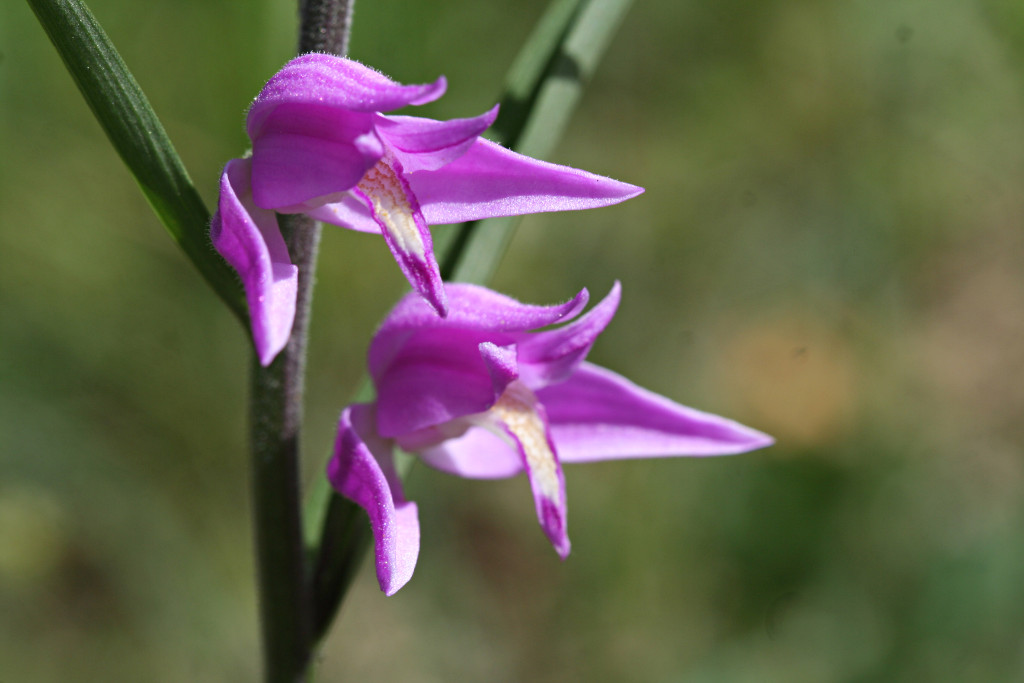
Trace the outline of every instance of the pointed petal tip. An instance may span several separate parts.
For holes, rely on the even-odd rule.
[[[559,484],[562,488],[561,501],[540,497],[536,499],[539,522],[543,531],[562,560],[566,559],[571,549],[571,544],[567,534],[565,498],[564,493],[564,482]]]
[[[485,113],[486,119],[490,121],[489,125],[492,125],[497,118],[500,112],[500,104],[495,104],[492,108]]]
[[[769,447],[775,445],[776,441],[773,437],[764,433],[751,429],[750,439],[746,449],[751,451]]]
[[[590,296],[589,290],[584,286],[576,295],[567,302],[566,311],[563,317],[567,319],[575,318],[588,304]]]
[[[422,297],[441,319],[445,319],[448,317],[449,309],[448,301],[443,283],[439,289],[430,289],[419,291]]]
[[[423,91],[421,95],[409,103],[413,105],[420,105],[434,101],[443,96],[447,88],[447,81],[445,76],[441,75],[432,83],[421,85]]]

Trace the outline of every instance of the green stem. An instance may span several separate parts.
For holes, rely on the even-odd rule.
[[[313,648],[313,613],[309,575],[304,548],[299,480],[300,440],[303,416],[304,382],[309,323],[320,231],[319,224],[302,214],[278,217],[294,264],[298,267],[299,276],[295,320],[289,342],[271,365],[265,368],[255,363],[252,381],[252,467],[256,553],[265,678],[266,683],[300,683],[308,680]],[[353,0],[300,0],[300,27],[298,52],[320,51],[343,55],[347,46]]]
[[[302,680],[309,663],[310,628],[309,595],[300,530],[299,435],[301,424],[302,374],[295,372],[295,356],[284,351],[267,369],[254,362],[251,409],[252,431],[252,479],[257,568],[265,679],[269,683],[294,683]]]

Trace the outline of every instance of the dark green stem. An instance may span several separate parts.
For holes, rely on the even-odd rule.
[[[308,52],[324,52],[343,56],[347,53],[354,0],[299,0],[300,22],[298,53],[302,54]]]
[[[292,260],[299,272],[295,322],[288,344],[271,365],[265,368],[254,363],[252,405],[252,437],[254,516],[265,682],[270,683],[298,683],[309,680],[309,668],[312,661],[314,608],[304,548],[299,480],[300,442],[303,414],[304,381],[310,312],[321,226],[302,214],[279,217]],[[300,0],[300,32],[298,52],[318,51],[344,55],[348,38],[353,0]]]
[[[301,423],[302,376],[294,373],[295,358],[283,351],[269,367],[263,368],[254,362],[251,414],[252,426],[252,475],[254,518],[260,612],[262,632],[265,680],[269,683],[295,683],[303,680],[309,661],[310,628],[309,595],[301,536],[299,469],[299,434]]]

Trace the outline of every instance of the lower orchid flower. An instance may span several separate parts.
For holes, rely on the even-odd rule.
[[[491,217],[600,207],[624,201],[643,192],[642,188],[605,177],[523,156],[480,137],[497,117],[497,107],[475,118],[442,121],[408,116],[385,116],[382,112],[433,101],[445,93],[445,79],[423,85],[402,85],[357,62],[326,54],[306,54],[291,61],[266,84],[247,113],[247,131],[253,143],[251,158],[230,161],[222,174],[219,204],[211,225],[211,239],[217,251],[240,273],[249,305],[254,343],[262,365],[268,365],[286,343],[293,324],[297,272],[281,237],[274,213],[305,213],[324,222],[382,235],[410,284],[443,317],[447,304],[428,225],[457,223]]]
[[[589,349],[615,313],[621,292],[617,282],[607,297],[586,314],[576,318],[589,299],[586,289],[564,305],[530,306],[484,288],[466,284],[448,284],[449,315],[440,319],[419,297],[407,296],[391,311],[371,341],[367,362],[378,395],[374,403],[350,405],[341,415],[334,455],[328,466],[328,476],[335,489],[367,510],[375,540],[376,570],[381,590],[391,596],[411,578],[418,556],[420,535],[416,504],[405,499],[394,461],[395,447],[414,454],[431,467],[466,478],[499,478],[527,472],[540,525],[562,559],[569,554],[563,464],[636,457],[721,455],[744,452],[772,444],[772,438],[727,419],[685,407],[639,387],[619,375],[585,361]],[[560,328],[540,329],[570,320]]]

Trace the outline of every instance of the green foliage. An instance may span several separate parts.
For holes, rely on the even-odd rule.
[[[768,452],[721,459],[634,462],[566,469],[573,555],[560,563],[538,529],[526,481],[468,482],[416,467],[405,492],[421,504],[424,546],[416,576],[398,596],[385,600],[365,566],[324,649],[320,680],[651,681],[655,682],[1017,681],[1024,628],[1024,476],[1020,459],[1022,259],[1020,192],[1024,179],[1021,13],[1000,2],[804,3],[730,0],[716,3],[636,2],[590,85],[554,159],[644,185],[648,193],[617,208],[525,219],[493,281],[497,288],[524,300],[550,304],[586,286],[596,295],[621,278],[624,302],[592,359],[680,401],[739,419],[775,435],[780,444]],[[245,451],[243,335],[156,224],[24,3],[0,3],[3,60],[0,69],[0,482],[0,659],[6,679],[38,683],[74,680],[253,681],[258,667]],[[93,9],[145,89],[209,206],[222,163],[244,151],[243,116],[247,101],[294,49],[291,3],[95,0]],[[502,77],[543,8],[542,1],[421,3],[377,0],[358,6],[352,55],[407,83],[448,75],[451,90],[426,116],[477,115],[500,97]],[[363,353],[372,328],[407,286],[380,240],[342,230],[325,230],[313,330],[307,452],[328,453],[337,414],[364,372]],[[315,461],[305,481],[323,475]]]
[[[171,235],[230,309],[245,323],[247,317],[244,301],[236,275],[211,248],[208,238],[210,216],[157,116],[116,49],[84,3],[79,0],[27,0],[32,8],[99,123],[122,159],[132,173],[153,209]]]

